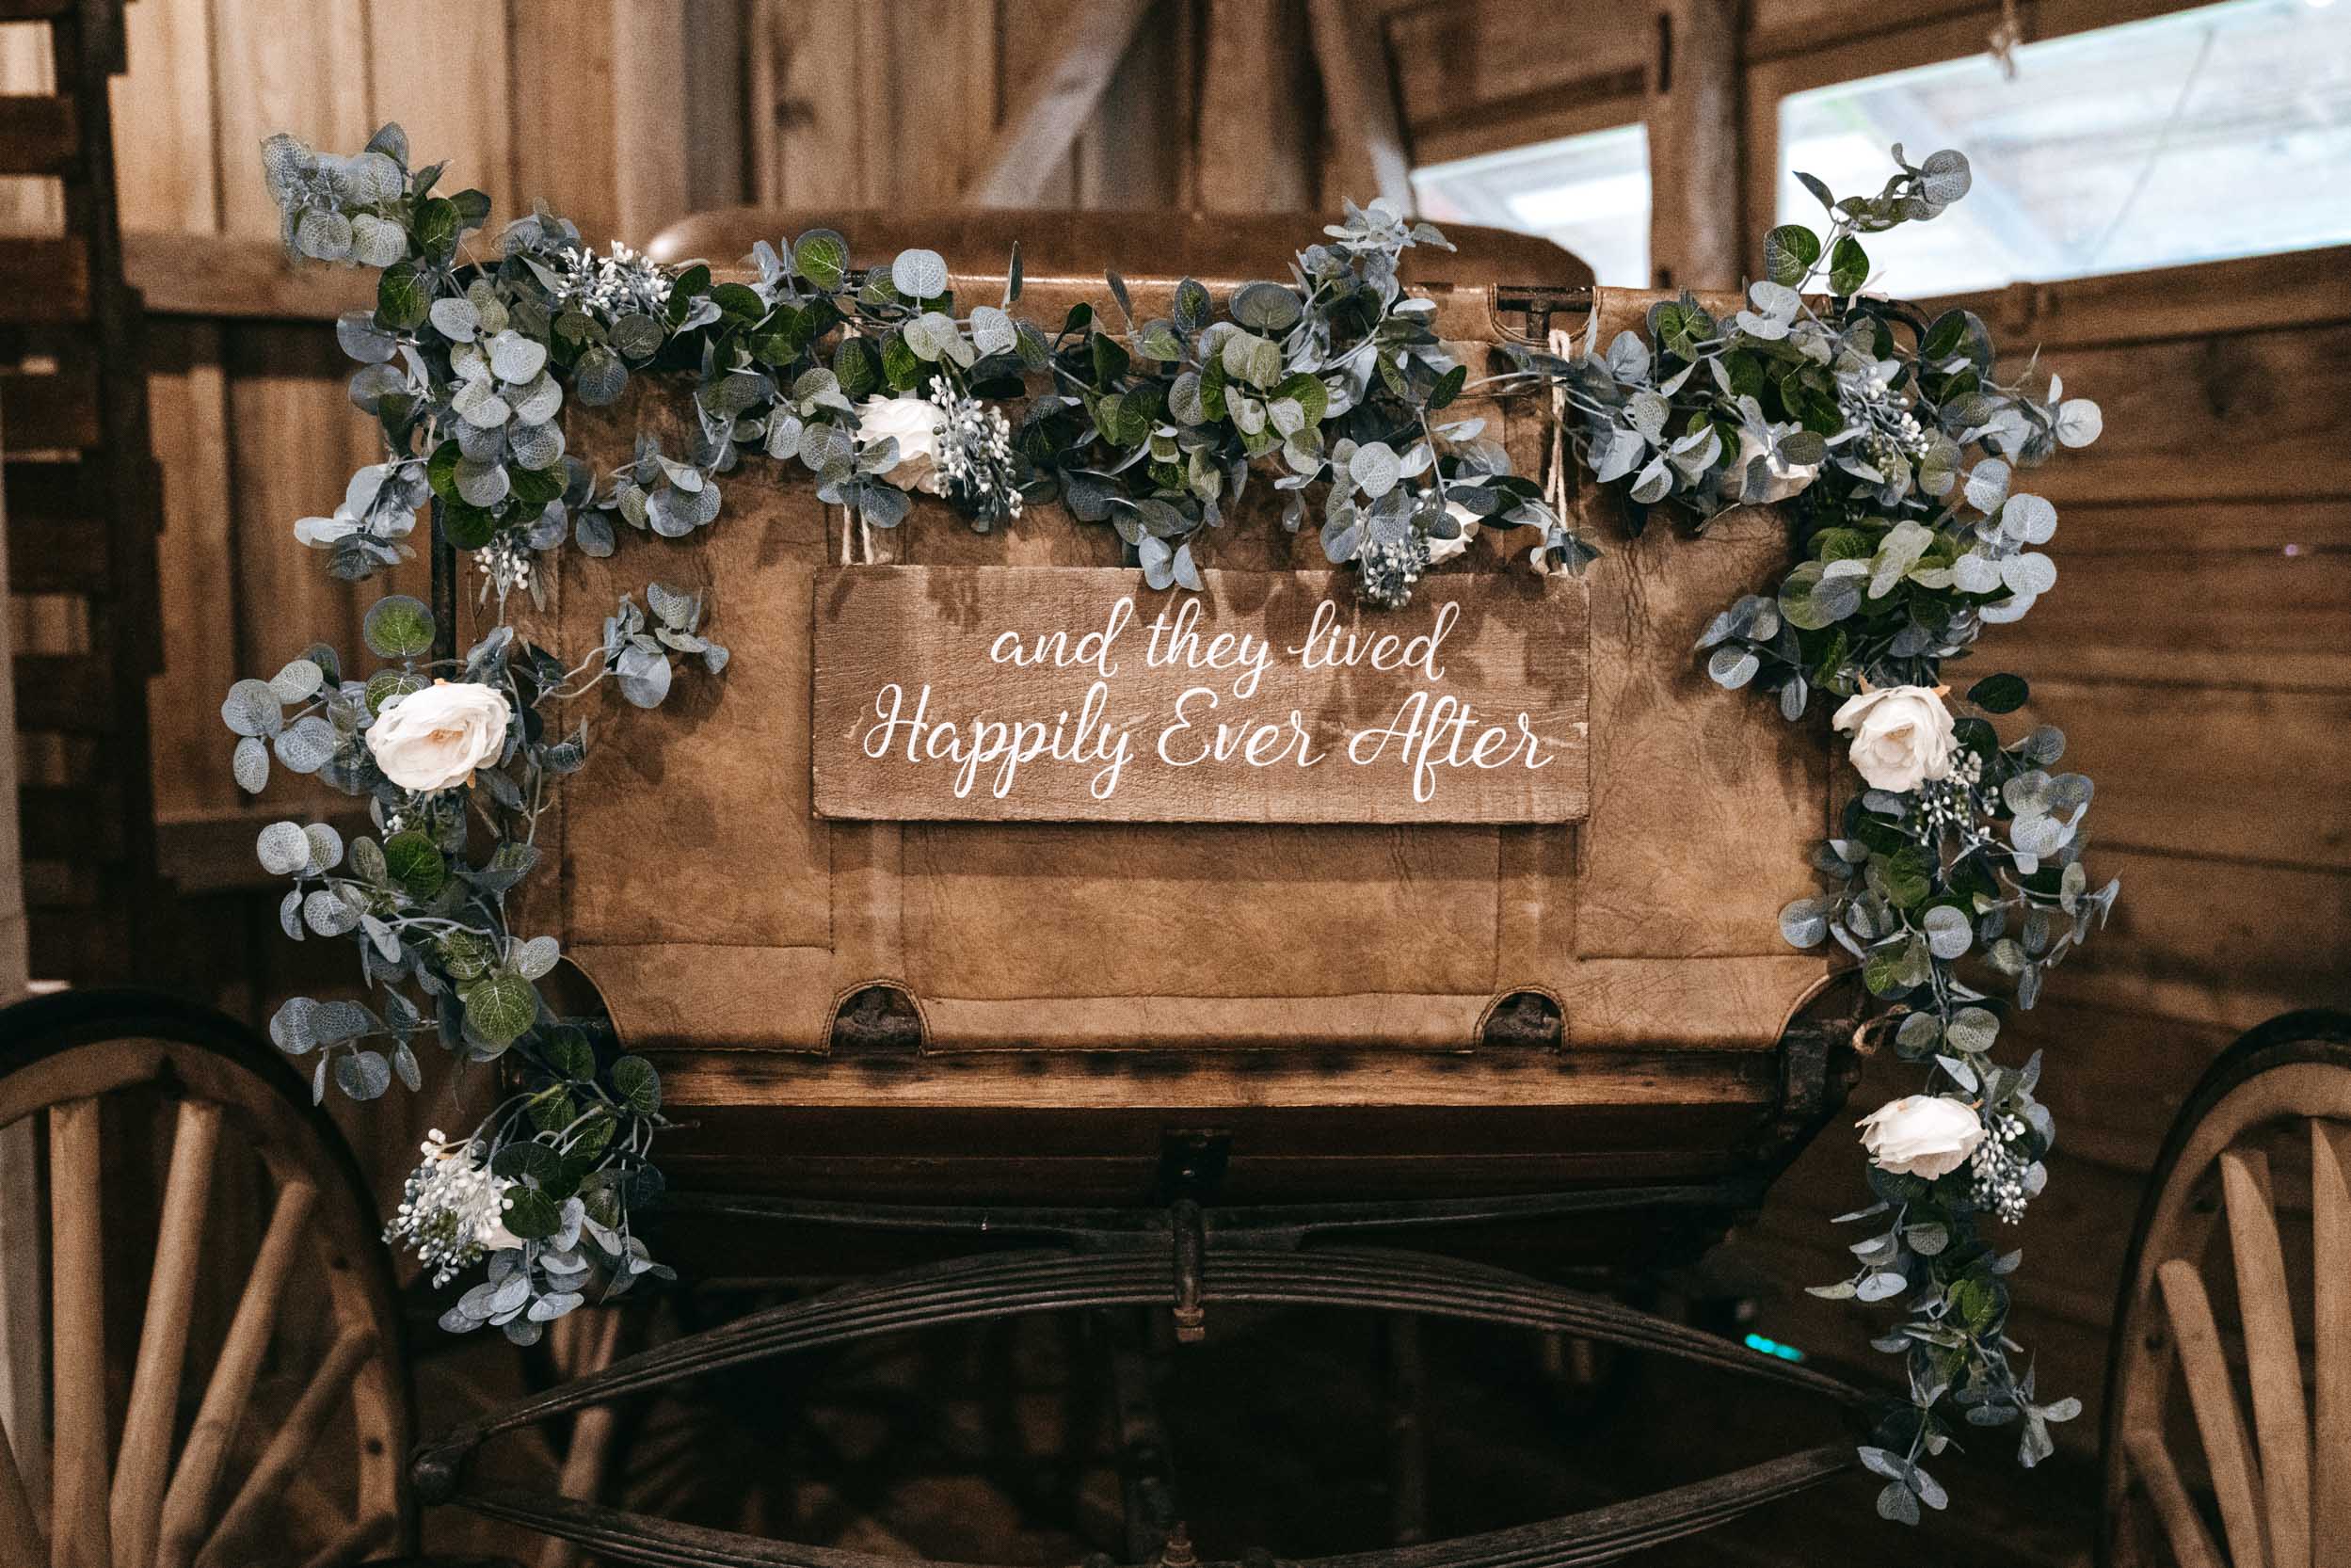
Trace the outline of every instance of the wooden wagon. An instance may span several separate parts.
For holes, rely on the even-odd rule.
[[[45,1116],[57,1289],[51,1519],[108,1500],[114,1550],[53,1535],[56,1562],[188,1562],[253,1545],[272,1493],[310,1468],[340,1475],[347,1523],[286,1560],[351,1560],[407,1536],[412,1498],[461,1503],[629,1562],[875,1568],[885,1560],[715,1532],[472,1480],[470,1456],[496,1434],[736,1364],[928,1324],[1048,1311],[1148,1306],[1196,1340],[1226,1304],[1310,1304],[1533,1327],[1682,1357],[1862,1404],[1825,1375],[1621,1304],[1597,1288],[1714,1242],[1843,1102],[1853,1057],[1826,962],[1778,943],[1776,911],[1810,888],[1806,856],[1831,819],[1828,733],[1709,694],[1688,650],[1719,606],[1771,579],[1791,545],[1775,511],[1733,510],[1697,539],[1632,531],[1597,488],[1559,475],[1607,557],[1583,579],[1447,564],[1425,581],[1403,635],[1454,605],[1451,656],[1483,694],[1537,694],[1555,775],[1481,792],[1449,818],[1384,789],[1298,806],[1271,786],[1158,779],[1130,808],[975,801],[856,770],[877,680],[918,664],[955,690],[1005,679],[970,651],[1007,603],[1096,625],[1121,599],[1155,615],[1112,532],[1046,508],[983,535],[926,501],[893,533],[861,528],[796,482],[734,476],[721,523],[687,541],[636,542],[610,561],[568,552],[542,628],[555,647],[592,645],[616,596],[650,578],[709,591],[734,659],[726,676],[642,715],[541,831],[556,863],[534,925],[560,936],[577,984],[662,1072],[670,1134],[664,1245],[681,1269],[755,1278],[859,1277],[641,1353],[408,1448],[398,1320],[348,1164],[283,1067],[218,1021],[117,998],[56,1000],[9,1019],[0,1123]],[[178,1119],[128,1424],[169,1450],[187,1320],[173,1315],[223,1120],[260,1160],[276,1215],[180,1466],[144,1458],[108,1480],[104,1348],[75,1316],[97,1301],[101,1106]],[[1092,247],[1153,255],[1163,275],[1127,281],[1145,315],[1189,273],[1219,292],[1282,264],[1222,229],[1005,216],[922,222],[966,258],[1028,246],[1027,312],[1106,305]],[[1598,314],[1603,336],[1638,322],[1651,296],[1600,288],[1549,247],[1473,232],[1458,254],[1414,253],[1437,329],[1473,367]],[[1831,1425],[1819,1446],[1652,1497],[1502,1533],[1413,1548],[1399,1563],[1532,1567],[1607,1561],[1831,1479],[1854,1462]],[[1326,596],[1312,532],[1285,532],[1263,488],[1237,506],[1199,596],[1204,632],[1310,628]],[[272,1333],[316,1352],[265,1451],[232,1461]],[[674,390],[641,382],[618,410],[572,416],[570,444],[609,466],[631,429],[690,418]],[[1525,474],[1563,464],[1535,408],[1477,408]],[[807,220],[762,213],[690,225],[673,248],[726,256]],[[1329,702],[1364,710],[1405,692],[1391,671],[1356,670],[1322,689]],[[40,1540],[36,1512],[0,1465],[0,1542]],[[1147,1513],[1129,1522],[1129,1547],[1173,1564],[1184,1552]],[[891,219],[829,220],[888,251]],[[442,558],[441,625],[457,623],[457,583]],[[305,1263],[325,1272],[325,1293],[290,1290]],[[745,1255],[744,1221],[773,1241]]]
[[[560,1504],[463,1492],[462,1454],[492,1430],[730,1360],[893,1325],[1108,1303],[1163,1303],[1184,1340],[1204,1335],[1220,1301],[1335,1304],[1566,1328],[1848,1396],[1829,1379],[1607,1302],[1464,1262],[1506,1254],[1553,1278],[1686,1261],[1714,1240],[1841,1101],[1849,1049],[1838,1024],[1803,1018],[1831,970],[1777,942],[1775,911],[1801,890],[1829,810],[1827,733],[1714,701],[1687,652],[1718,607],[1767,578],[1791,546],[1776,513],[1734,513],[1698,540],[1628,532],[1593,489],[1575,502],[1613,553],[1585,580],[1452,562],[1385,620],[1335,590],[1313,529],[1285,530],[1270,485],[1242,498],[1211,552],[1194,637],[1257,635],[1277,647],[1445,634],[1446,686],[1539,710],[1550,772],[1503,776],[1448,812],[1416,801],[1397,767],[1303,794],[1294,771],[1153,769],[1147,745],[1111,801],[1079,796],[1095,760],[996,795],[854,743],[921,689],[946,713],[1013,709],[1012,683],[1075,710],[1084,679],[981,660],[1000,635],[1158,620],[1115,533],[1049,507],[981,534],[926,497],[902,527],[878,534],[792,481],[733,484],[724,526],[646,559],[572,557],[547,610],[550,647],[592,643],[616,597],[647,574],[708,596],[733,652],[727,678],[644,717],[616,786],[576,793],[540,831],[559,864],[540,913],[628,1045],[660,1067],[671,1117],[668,1246],[693,1267],[695,1221],[771,1220],[778,1270],[843,1249],[811,1226],[924,1238],[947,1260],[739,1324],[710,1345],[637,1359],[423,1451],[423,1488],[608,1550],[664,1529]],[[1115,310],[1092,248],[1122,245],[1163,270],[1126,280],[1136,320],[1163,314],[1185,275],[1220,294],[1287,264],[1206,222],[1150,233],[995,214],[946,225],[960,255],[1000,255],[1022,237],[1026,315]],[[1603,335],[1638,323],[1652,296],[1589,289],[1571,257],[1526,240],[1484,234],[1413,263],[1436,331],[1479,373],[1599,311]],[[1562,1561],[1608,1558],[1825,1479],[1851,1462],[1839,1441],[1629,1512],[1561,1524]],[[572,447],[609,467],[642,427],[678,445],[692,411],[670,389],[646,384],[609,414],[572,417]],[[1437,667],[1433,654],[1410,680],[1356,664],[1301,696],[1362,725],[1399,703]],[[1463,406],[1530,475],[1567,461],[1532,402]],[[738,255],[779,216],[691,226],[676,242],[696,253]],[[824,221],[893,249],[888,220],[828,214]],[[958,274],[958,297],[992,297],[1003,276]],[[1241,687],[1188,663],[1153,695],[1200,680]],[[664,884],[712,889],[687,906],[663,902]],[[1369,1251],[1409,1234],[1421,1252]]]

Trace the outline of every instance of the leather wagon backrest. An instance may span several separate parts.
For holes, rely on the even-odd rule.
[[[1575,826],[837,822],[811,813],[809,621],[820,579],[849,543],[859,560],[1032,569],[1120,565],[1117,535],[1045,505],[985,536],[927,496],[900,529],[856,539],[798,467],[756,460],[726,476],[719,520],[683,542],[633,535],[607,560],[567,552],[555,605],[560,647],[591,645],[617,597],[654,580],[712,593],[712,632],[735,651],[723,679],[685,681],[660,712],[613,711],[598,785],[568,802],[553,834],[563,866],[555,926],[633,1043],[661,1048],[824,1051],[840,1001],[885,982],[915,998],[926,1050],[1351,1047],[1416,1052],[1473,1050],[1496,999],[1535,990],[1560,1003],[1563,1046],[1767,1050],[1825,964],[1776,943],[1776,910],[1811,888],[1805,854],[1827,823],[1826,749],[1818,725],[1788,726],[1759,704],[1721,701],[1687,651],[1712,613],[1783,568],[1789,542],[1776,512],[1734,510],[1695,539],[1659,520],[1637,536],[1594,488],[1575,488],[1585,529],[1608,551],[1583,584],[1497,577],[1482,548],[1438,573],[1488,573],[1492,591],[1589,595],[1591,818]],[[618,408],[568,414],[571,448],[601,470],[622,459],[640,419],[676,448],[690,418],[686,389],[639,378]],[[1276,572],[1323,568],[1312,531],[1285,534],[1270,487],[1255,486],[1213,542],[1210,568]],[[1431,286],[1438,330],[1479,373],[1498,362],[1492,287]],[[1522,473],[1543,476],[1552,452],[1539,406],[1462,403],[1487,417]],[[1104,285],[1027,242],[1030,313],[1043,321]],[[1161,312],[1181,269],[1128,278],[1139,317]],[[1600,291],[1603,335],[1638,324],[1650,296]],[[1002,277],[956,273],[957,291],[992,301]],[[853,238],[853,259],[879,260],[888,247]],[[1191,268],[1225,278],[1258,268]]]
[[[866,265],[915,246],[938,250],[955,264],[959,280],[975,287],[1001,281],[1012,247],[1019,244],[1028,276],[1100,283],[1105,271],[1148,265],[1150,276],[1174,280],[1191,276],[1217,289],[1258,279],[1286,280],[1304,237],[1319,236],[1330,215],[1307,213],[1249,215],[1076,212],[1061,209],[952,209],[928,212],[798,209],[737,206],[692,216],[664,230],[647,248],[657,261],[704,259],[716,269],[739,265],[760,239],[772,243],[817,229],[831,229],[852,240],[852,265]],[[1418,247],[1404,253],[1398,275],[1415,287],[1506,288],[1530,284],[1574,291],[1593,285],[1592,269],[1571,252],[1540,236],[1473,225],[1441,225],[1452,250]]]

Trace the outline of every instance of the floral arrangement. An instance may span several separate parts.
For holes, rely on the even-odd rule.
[[[356,156],[323,155],[283,136],[264,149],[290,253],[380,269],[376,309],[342,319],[354,402],[381,424],[388,456],[355,475],[338,510],[295,530],[350,579],[405,559],[420,506],[475,565],[494,630],[460,657],[432,658],[436,626],[413,598],[382,599],[363,626],[379,668],[347,679],[325,647],[228,696],[237,781],[259,790],[276,762],[366,800],[381,840],[279,822],[260,836],[263,865],[290,878],[284,929],[354,940],[375,1002],[294,1000],[272,1019],[275,1041],[356,1099],[419,1083],[417,1034],[469,1062],[503,1061],[512,1094],[467,1137],[431,1136],[392,1228],[442,1285],[488,1259],[443,1325],[495,1323],[520,1343],[583,1301],[589,1283],[663,1274],[629,1222],[662,1188],[648,1150],[661,1124],[659,1077],[596,1020],[557,1016],[535,985],[559,960],[556,940],[512,930],[504,899],[536,866],[534,829],[551,789],[584,763],[587,726],[557,715],[608,677],[629,703],[659,705],[683,661],[724,670],[698,599],[655,583],[616,605],[599,646],[574,664],[516,637],[504,611],[563,545],[609,555],[626,529],[681,538],[719,518],[723,479],[752,456],[802,467],[823,499],[884,530],[905,520],[913,490],[944,497],[980,532],[1048,501],[1113,530],[1153,589],[1199,587],[1197,552],[1253,479],[1269,483],[1373,605],[1403,605],[1429,565],[1462,553],[1480,530],[1531,529],[1531,569],[1582,571],[1600,553],[1471,418],[1443,417],[1463,393],[1549,399],[1575,458],[1628,499],[1634,527],[1663,505],[1697,528],[1726,506],[1776,502],[1793,520],[1800,557],[1775,588],[1723,609],[1699,644],[1717,683],[1768,692],[1791,722],[1827,694],[1863,786],[1815,858],[1831,888],[1782,913],[1792,944],[1839,943],[1881,1007],[1866,1029],[1925,1069],[1923,1087],[1862,1122],[1874,1196],[1853,1276],[1815,1293],[1905,1305],[1880,1348],[1905,1357],[1911,1394],[1861,1455],[1885,1480],[1879,1512],[1911,1523],[1946,1499],[1922,1465],[1966,1426],[2022,1424],[2026,1464],[2079,1402],[2039,1403],[2005,1332],[2016,1252],[1996,1251],[1984,1226],[2017,1220],[2042,1183],[2055,1124],[2034,1096],[2039,1058],[2011,1068],[1991,1057],[2006,1010],[2032,1006],[2046,972],[2104,920],[2118,888],[2091,889],[2081,859],[2088,779],[2055,771],[2064,740],[2047,726],[2004,744],[1991,722],[2028,698],[2017,676],[1977,679],[1954,710],[1940,670],[2054,585],[2052,505],[2012,487],[2016,473],[2100,433],[2096,405],[1999,381],[1985,324],[1963,311],[1931,319],[1868,292],[1863,235],[1938,216],[1971,182],[1959,152],[1906,162],[1878,195],[1840,199],[1806,176],[1829,221],[1770,231],[1766,272],[1725,320],[1687,295],[1654,306],[1641,332],[1519,351],[1501,374],[1472,380],[1396,275],[1402,251],[1445,238],[1375,202],[1301,252],[1289,281],[1246,283],[1223,301],[1185,280],[1167,317],[1138,321],[1121,279],[1108,278],[1115,323],[1079,304],[1051,331],[1012,314],[1022,282],[1016,248],[1000,304],[958,302],[943,258],[921,248],[859,267],[832,231],[756,248],[749,282],[584,247],[572,226],[541,210],[472,253],[489,207],[479,192],[437,195],[440,167],[411,169],[404,134],[388,125]],[[697,429],[679,452],[641,433],[630,462],[600,475],[565,451],[563,406],[609,404],[640,373],[691,379]]]

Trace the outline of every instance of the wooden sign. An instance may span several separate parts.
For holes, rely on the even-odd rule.
[[[1425,579],[1408,609],[1389,612],[1359,604],[1351,574],[1207,571],[1203,593],[1149,591],[1133,569],[850,567],[819,575],[812,625],[814,807],[821,817],[877,820],[1372,823],[1555,823],[1583,819],[1589,807],[1587,600],[1581,584],[1493,573]]]

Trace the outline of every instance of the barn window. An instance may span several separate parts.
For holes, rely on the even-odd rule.
[[[1780,212],[1783,221],[1817,221],[1819,206],[1792,177],[1798,168],[1818,176],[1839,194],[1878,188],[1887,144],[1900,141],[1914,160],[1939,146],[1959,146],[1972,158],[1976,183],[1968,200],[1930,224],[1909,227],[1866,242],[1888,291],[1910,297],[2341,244],[2351,239],[2351,8],[2329,0],[2232,0],[2223,4],[2022,46],[2013,52],[2013,79],[1988,55],[1794,93],[1780,102]]]
[[[1423,216],[1441,225],[1448,220],[1543,234],[1588,263],[1602,285],[1646,287],[1649,280],[1650,187],[1646,129],[1636,123],[1422,167],[1413,171],[1414,189]]]

